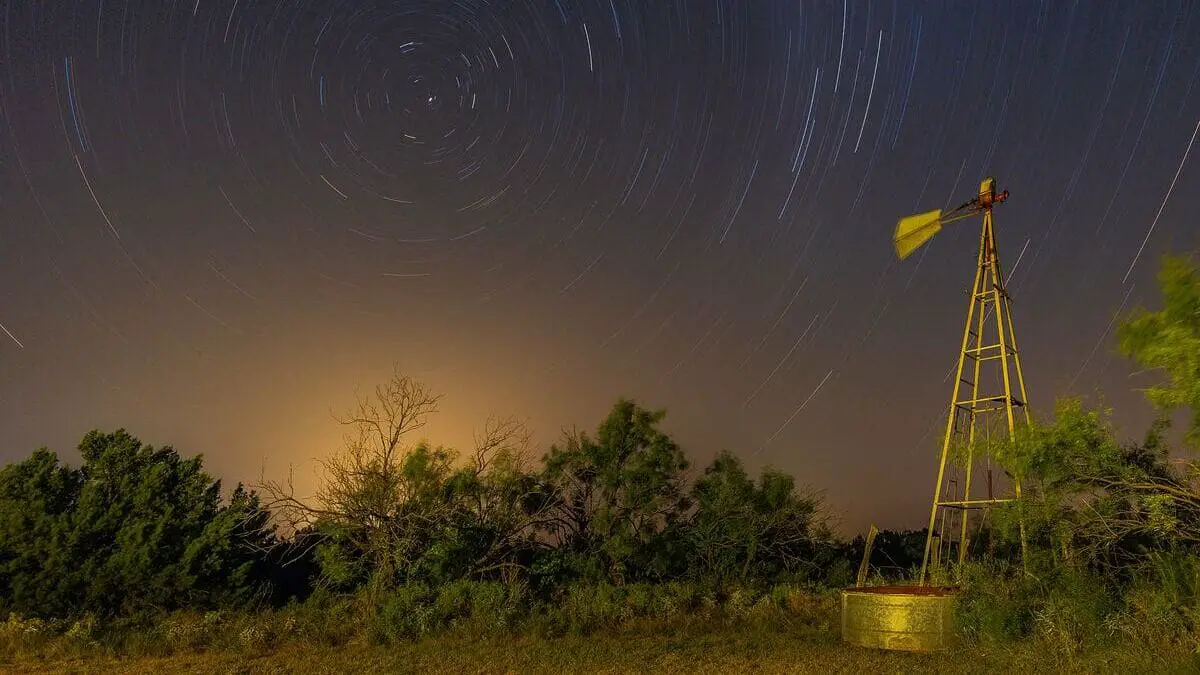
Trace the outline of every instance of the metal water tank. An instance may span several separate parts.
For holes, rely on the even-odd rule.
[[[954,609],[960,591],[956,588],[927,586],[879,586],[849,588],[842,590],[842,635],[845,642],[865,647],[916,652],[927,652],[948,649],[955,644],[957,638]]]

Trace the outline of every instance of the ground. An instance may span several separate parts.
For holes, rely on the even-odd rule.
[[[22,660],[0,664],[0,671],[15,673],[129,673],[161,675],[168,673],[463,673],[688,673],[905,673],[916,672],[983,673],[1003,672],[1078,673],[1200,672],[1200,656],[1174,651],[1094,651],[1084,657],[1058,654],[1038,644],[991,649],[977,647],[933,655],[884,652],[844,646],[833,634],[814,635],[777,631],[748,631],[732,628],[656,635],[616,634],[592,637],[475,639],[465,636],[448,636],[394,646],[351,645],[342,647],[286,646],[266,653],[208,652],[128,659],[105,657]]]

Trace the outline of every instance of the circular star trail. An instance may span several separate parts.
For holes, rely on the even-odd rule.
[[[755,467],[769,462],[822,489],[848,524],[914,525],[927,501],[973,261],[974,225],[952,226],[912,259],[895,263],[889,235],[897,217],[965,202],[988,174],[1013,196],[995,213],[1033,405],[1046,412],[1055,396],[1103,390],[1135,434],[1148,415],[1110,341],[1113,313],[1152,300],[1157,256],[1198,247],[1200,227],[1186,205],[1200,190],[1195,144],[1200,125],[1200,7],[1193,3],[988,2],[982,3],[632,0],[279,2],[92,0],[0,3],[0,358],[5,460],[44,444],[65,452],[91,427],[125,427],[149,440],[204,454],[212,470],[237,481],[310,461],[336,446],[338,430],[327,415],[399,365],[448,395],[431,437],[460,445],[489,413],[526,415],[547,442],[564,426],[592,427],[620,394],[669,411],[668,426],[701,465],[719,448],[734,450]]]

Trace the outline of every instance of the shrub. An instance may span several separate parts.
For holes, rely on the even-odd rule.
[[[678,582],[670,582],[665,584],[656,585],[652,587],[652,610],[654,615],[666,619],[673,619],[681,615],[693,612],[699,607],[699,593],[694,585]]]
[[[1125,597],[1124,609],[1110,617],[1108,627],[1111,632],[1118,633],[1144,646],[1181,645],[1193,651],[1200,650],[1200,558],[1190,553],[1153,553],[1140,568]]]
[[[185,459],[172,448],[147,446],[123,430],[108,434],[90,431],[79,444],[83,465],[73,468],[62,464],[56,454],[42,448],[23,461],[0,467],[0,610],[45,618],[75,618],[90,614],[107,617],[154,613],[162,609],[182,609],[255,604],[267,589],[268,560],[263,552],[270,550],[276,541],[269,525],[270,514],[260,505],[256,495],[238,486],[226,500],[221,498],[221,483],[204,472],[201,457]]]
[[[614,586],[602,582],[594,585],[574,584],[567,587],[561,606],[561,614],[557,617],[560,624],[566,631],[576,635],[588,634],[601,628],[614,626],[618,623],[622,613],[623,601],[622,593]]]
[[[1105,643],[1112,634],[1107,628],[1106,621],[1110,615],[1119,610],[1119,603],[1103,580],[1087,572],[1070,571],[1057,576],[1049,587],[1043,590],[1039,609],[1034,614],[1037,635],[1046,644],[1058,653],[1072,656],[1081,653],[1087,646]]]
[[[528,610],[529,593],[526,586],[519,584],[508,585],[496,582],[481,582],[472,584],[470,591],[470,625],[473,630],[493,634],[505,633],[515,628],[522,617]]]
[[[1003,563],[973,563],[958,568],[964,589],[957,611],[960,631],[968,642],[994,645],[1029,638],[1038,640],[1055,653],[1070,656],[1079,654],[1089,646],[1103,644],[1112,636],[1112,616],[1121,610],[1118,593],[1103,579],[1087,571],[1062,568],[1047,574],[1039,580]]]
[[[362,620],[365,613],[362,600],[354,596],[337,594],[323,588],[318,588],[305,602],[291,604],[281,612],[288,633],[294,634],[302,640],[318,646],[339,646],[347,643],[362,630]]]
[[[996,644],[1010,642],[1031,635],[1034,623],[1036,588],[1032,580],[1001,564],[969,563],[961,567],[959,571],[963,589],[956,611],[960,632],[969,643]]]
[[[371,615],[367,627],[367,637],[373,644],[392,644],[421,637],[431,632],[435,616],[433,604],[437,594],[424,584],[407,584],[397,587],[382,596]]]

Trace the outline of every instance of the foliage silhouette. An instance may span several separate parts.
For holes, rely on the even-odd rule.
[[[85,612],[102,615],[128,614],[157,609],[245,604],[268,590],[264,555],[275,543],[267,512],[260,507],[257,496],[239,485],[223,503],[220,482],[203,473],[200,458],[182,459],[173,448],[146,446],[122,429],[112,433],[89,432],[78,445],[84,463],[76,469],[62,465],[55,454],[41,448],[25,460],[0,469],[0,610],[31,616],[74,616]]]
[[[1134,310],[1117,329],[1121,351],[1144,368],[1162,371],[1167,375],[1167,382],[1146,389],[1149,400],[1165,412],[1185,407],[1190,410],[1191,420],[1185,439],[1194,448],[1200,448],[1200,272],[1193,257],[1165,256],[1162,261],[1158,277],[1163,305],[1162,309],[1153,312],[1143,308]]]

